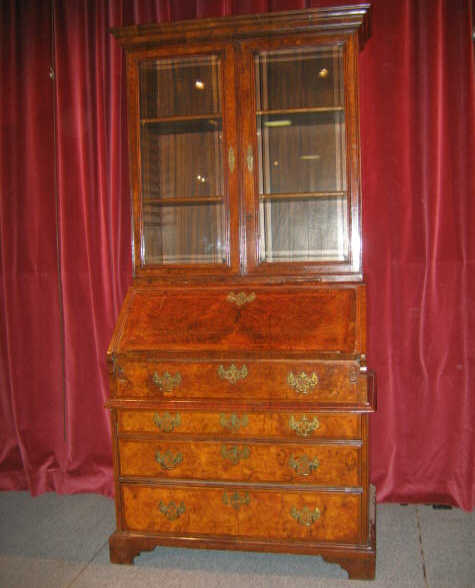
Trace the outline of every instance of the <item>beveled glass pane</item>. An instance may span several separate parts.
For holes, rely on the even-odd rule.
[[[153,264],[213,264],[226,262],[224,208],[221,203],[163,205],[155,203],[144,204],[144,216],[143,221],[145,257],[146,263]]]
[[[140,113],[141,119],[150,119],[177,116],[184,116],[204,114],[215,114],[221,112],[220,99],[220,62],[218,56],[210,55],[145,61],[140,64],[139,76],[140,90]]]
[[[344,102],[343,85],[343,53],[341,44],[329,47],[308,48],[258,53],[256,60],[257,111],[298,109],[316,107],[342,107]]]
[[[343,54],[341,45],[258,53],[255,58],[258,148],[261,239],[259,261],[344,261],[348,254],[348,220],[349,214],[347,194],[343,68]]]
[[[221,119],[199,119],[173,122],[164,122],[142,125],[141,136],[142,170],[142,193],[144,201],[159,198],[194,198],[202,196],[223,196],[222,149],[222,138]]]
[[[140,91],[140,141],[143,217],[143,231],[142,254],[145,264],[177,264],[226,263],[228,253],[223,181],[222,126],[220,88],[221,84],[220,61],[218,56],[209,55],[145,61],[139,65]]]
[[[260,194],[291,193],[304,193],[320,191],[346,191],[344,113],[340,111],[297,114],[287,113],[284,118],[280,115],[262,115],[258,117],[259,151],[261,164],[259,168],[260,174],[259,180]]]
[[[260,206],[261,236],[261,250],[266,262],[344,261],[347,257],[348,253],[347,201],[345,196],[335,197],[326,198],[322,197],[311,199],[269,199],[262,201]]]

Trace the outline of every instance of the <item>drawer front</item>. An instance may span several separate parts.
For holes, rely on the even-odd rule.
[[[353,362],[332,362],[237,361],[233,362],[187,363],[172,362],[156,364],[152,363],[130,363],[121,365],[117,378],[116,397],[124,398],[196,399],[200,398],[227,399],[232,398],[262,400],[313,401],[337,403],[342,402],[365,402],[367,398],[367,385],[366,378],[360,375],[357,365]]]
[[[312,445],[308,444],[287,444],[247,443],[203,441],[195,442],[173,441],[139,441],[122,439],[119,443],[121,476],[134,476],[179,479],[240,481],[264,483],[269,482],[356,487],[360,485],[361,458],[359,446],[335,444]]]
[[[172,410],[143,411],[131,410],[119,410],[118,415],[119,433],[156,433],[162,435],[176,434],[185,435],[212,435],[227,436],[235,438],[244,437],[286,438],[301,439],[323,438],[332,439],[361,439],[361,417],[357,414],[343,414],[339,415],[320,413],[315,414],[294,412],[277,413],[225,412],[215,412]]]
[[[124,524],[128,530],[135,531],[162,533],[220,535],[276,539],[292,538],[313,541],[327,541],[345,543],[356,543],[360,542],[361,510],[361,493],[315,492],[297,491],[285,492],[274,490],[254,490],[246,488],[219,487],[151,486],[123,485],[122,490]]]

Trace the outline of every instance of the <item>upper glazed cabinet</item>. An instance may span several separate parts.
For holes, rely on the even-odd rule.
[[[256,16],[183,23],[178,34],[172,24],[119,30],[115,33],[127,50],[129,120],[132,171],[134,264],[136,275],[161,276],[279,276],[352,281],[361,279],[361,264],[357,54],[367,35],[367,5],[337,9],[297,11]]]

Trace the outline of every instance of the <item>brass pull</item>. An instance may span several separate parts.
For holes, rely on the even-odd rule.
[[[181,423],[180,413],[176,413],[174,418],[170,413],[166,412],[160,415],[156,412],[153,416],[153,421],[157,428],[162,432],[168,433],[174,431],[175,427],[179,427]]]
[[[247,166],[250,173],[254,172],[253,171],[254,163],[253,149],[251,145],[248,145],[247,154],[247,159],[246,157],[247,162]]]
[[[248,425],[248,416],[243,414],[242,418],[235,414],[232,414],[228,416],[224,414],[220,414],[220,423],[222,427],[229,430],[233,432],[237,432],[241,427],[243,428]]]
[[[294,431],[298,436],[305,437],[309,436],[316,430],[321,426],[318,419],[316,416],[311,420],[304,415],[300,421],[300,422],[296,420],[294,416],[292,415],[289,420],[289,426],[290,430]]]
[[[221,454],[224,459],[230,461],[233,465],[237,465],[242,459],[246,459],[250,457],[250,450],[248,446],[244,446],[240,448],[237,446],[230,446],[222,445],[221,450]]]
[[[158,450],[155,455],[156,462],[161,465],[162,469],[166,470],[170,470],[174,469],[179,466],[183,462],[183,458],[182,454],[178,452],[174,454],[169,450],[165,451],[167,452],[161,453]]]
[[[297,510],[295,506],[293,506],[289,514],[301,525],[308,527],[312,526],[320,517],[321,513],[318,507],[311,509],[306,506],[301,510]]]
[[[162,376],[159,376],[158,372],[154,372],[152,378],[153,383],[163,390],[167,392],[171,392],[181,384],[181,375],[178,371],[173,377],[168,371],[165,371]]]
[[[255,291],[248,294],[244,292],[240,292],[236,295],[234,292],[230,292],[227,297],[227,301],[235,304],[240,307],[255,300],[256,296]]]
[[[228,156],[228,162],[230,173],[232,174],[234,170],[235,166],[235,156],[233,146],[229,147]]]
[[[248,493],[246,491],[242,496],[236,491],[232,494],[225,491],[223,493],[223,503],[227,506],[232,506],[235,510],[239,510],[241,506],[248,505],[250,502],[250,498]]]
[[[236,384],[240,379],[244,379],[248,376],[248,371],[246,365],[243,365],[239,370],[234,364],[230,364],[232,365],[226,370],[223,365],[219,365],[217,372],[219,377],[226,380],[232,384]]]
[[[289,459],[289,467],[293,469],[298,475],[305,476],[309,476],[312,472],[312,471],[317,469],[320,465],[319,461],[316,457],[312,460],[305,454],[298,457],[291,455]]]
[[[182,501],[179,505],[172,501],[167,505],[160,501],[158,507],[160,512],[170,521],[174,521],[178,519],[181,515],[185,513],[186,509],[184,504]]]
[[[288,383],[291,387],[295,389],[297,393],[307,395],[318,383],[318,376],[314,371],[309,377],[303,370],[300,374],[295,374],[291,371],[288,375]]]

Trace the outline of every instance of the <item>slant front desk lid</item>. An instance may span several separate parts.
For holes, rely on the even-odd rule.
[[[216,355],[276,355],[311,354],[317,352],[357,355],[365,352],[365,319],[363,315],[365,286],[359,284],[336,286],[266,286],[186,288],[149,286],[131,287],[124,303],[109,350],[109,354],[147,353],[171,355],[185,352],[189,358],[190,353]]]

